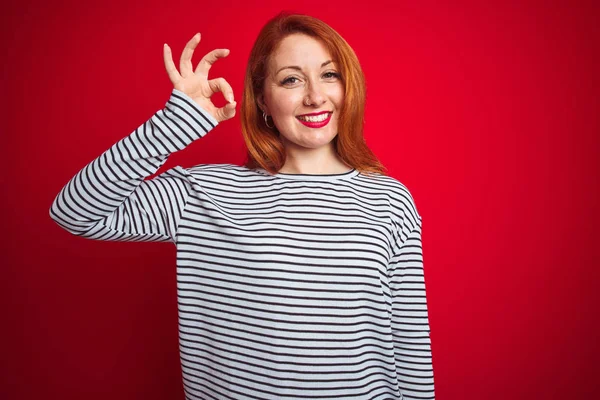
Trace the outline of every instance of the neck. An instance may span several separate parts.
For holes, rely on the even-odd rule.
[[[320,148],[312,149],[303,148],[301,149],[286,147],[286,160],[283,167],[277,172],[293,174],[336,174],[346,172],[352,168],[343,162],[336,153],[333,147],[333,142],[328,145]]]

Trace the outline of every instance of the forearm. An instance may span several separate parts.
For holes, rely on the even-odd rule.
[[[119,141],[77,173],[61,190],[51,206],[50,215],[61,227],[74,234],[87,237],[98,236],[100,228],[114,224],[113,229],[118,225],[125,231],[136,227],[136,234],[142,225],[147,233],[164,234],[159,227],[166,222],[159,209],[158,199],[151,198],[151,190],[136,192],[147,177],[155,173],[164,163],[170,154],[183,149],[195,140],[207,134],[218,122],[181,92],[174,90],[164,109],[159,111],[129,135]],[[172,189],[182,193],[180,200],[184,200],[186,188],[181,186]]]

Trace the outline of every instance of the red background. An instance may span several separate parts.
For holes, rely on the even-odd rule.
[[[502,399],[592,399],[598,391],[598,251],[599,121],[598,2],[586,2],[415,2],[263,1],[259,3],[202,1],[43,2],[30,0],[6,5],[1,18],[2,84],[2,226],[0,399],[183,399],[178,353],[175,260],[175,247],[169,244],[98,242],[75,237],[60,229],[48,216],[49,207],[59,190],[76,172],[163,107],[172,89],[162,62],[162,43],[170,44],[177,58],[186,42],[198,31],[204,36],[194,61],[214,48],[231,48],[231,55],[214,66],[211,77],[225,76],[240,100],[246,61],[257,33],[267,19],[283,9],[311,14],[328,22],[353,46],[364,68],[368,86],[366,139],[392,175],[409,186],[423,219],[424,256],[437,398],[441,400]],[[170,158],[162,169],[206,163],[243,163],[245,152],[237,117]]]

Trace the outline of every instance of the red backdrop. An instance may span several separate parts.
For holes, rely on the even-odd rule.
[[[345,37],[361,59],[368,82],[366,140],[392,175],[410,187],[423,219],[424,256],[437,398],[442,400],[501,399],[591,399],[598,390],[598,258],[597,243],[600,130],[599,115],[598,2],[455,2],[416,2],[262,1],[260,5],[234,1],[193,1],[47,2],[28,0],[5,6],[1,17],[2,71],[2,263],[0,283],[2,309],[0,399],[183,399],[178,351],[175,264],[175,247],[170,244],[97,242],[75,237],[60,229],[48,216],[49,206],[62,186],[80,169],[163,107],[172,89],[162,62],[162,43],[170,44],[176,56],[195,32],[204,34],[195,61],[212,48],[231,48],[230,56],[214,65],[212,76],[226,76],[240,101],[247,56],[261,25],[282,9],[307,13],[325,20]],[[243,163],[245,152],[237,117],[170,158],[160,172],[175,165],[191,166],[200,163]]]

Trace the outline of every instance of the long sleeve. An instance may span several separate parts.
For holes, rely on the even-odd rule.
[[[414,218],[406,218],[399,236],[403,240],[392,258],[389,268],[390,278],[390,288],[392,296],[392,324],[397,372],[401,390],[405,399],[434,399],[434,378],[432,360],[430,334],[423,264],[423,256],[421,236],[422,220],[418,215]]]
[[[191,188],[189,173],[181,167],[175,167],[150,180],[143,180],[156,172],[172,153],[183,149],[195,140],[204,136],[217,125],[217,121],[184,93],[174,89],[166,105],[133,132],[116,143],[77,173],[61,190],[51,205],[50,216],[63,228],[72,234],[95,240],[174,242],[179,221],[189,196]]]

